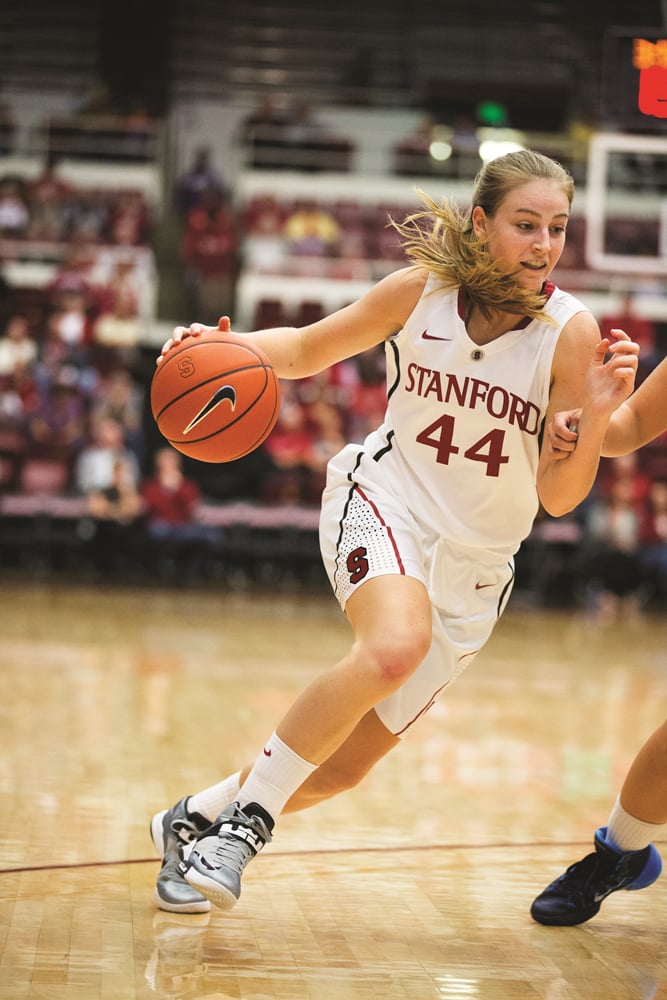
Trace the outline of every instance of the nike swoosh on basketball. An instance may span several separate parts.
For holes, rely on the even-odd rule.
[[[197,426],[208,414],[225,400],[230,401],[232,412],[235,408],[236,402],[236,391],[233,385],[223,385],[217,389],[213,395],[184,429],[181,434],[185,435]]]
[[[424,340],[446,341],[451,342],[452,338],[443,337],[432,335],[426,330],[424,330],[421,336]]]

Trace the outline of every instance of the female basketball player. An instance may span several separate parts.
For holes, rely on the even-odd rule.
[[[647,739],[632,763],[609,817],[607,826],[599,828],[594,837],[595,851],[570,867],[533,901],[531,912],[537,922],[552,925],[572,925],[584,922],[596,914],[607,895],[619,889],[641,889],[653,883],[661,873],[661,858],[651,842],[667,823],[667,720]],[[609,456],[626,454],[643,446],[667,430],[667,358],[651,372],[633,396],[621,405],[612,416],[603,444],[603,454]],[[569,459],[577,444],[577,426],[582,413],[575,411],[557,414],[548,428],[548,440],[555,459]]]
[[[356,784],[400,739],[479,653],[508,601],[514,578],[513,557],[531,527],[540,502],[554,516],[570,511],[588,494],[596,475],[603,438],[612,412],[633,390],[638,348],[620,331],[612,344],[602,340],[595,319],[581,303],[548,280],[562,252],[573,193],[573,179],[559,164],[539,154],[523,150],[487,163],[477,178],[468,212],[424,198],[424,209],[398,226],[411,265],[387,276],[356,302],[307,327],[264,330],[247,335],[268,355],[280,379],[303,378],[382,342],[386,344],[388,401],[384,423],[361,443],[348,445],[330,461],[319,526],[322,555],[334,591],[355,634],[349,653],[305,689],[267,740],[254,765],[154,816],[151,827],[154,843],[164,859],[155,894],[159,907],[187,912],[207,909],[209,900],[226,909],[238,900],[243,867],[269,840],[280,812],[304,808]],[[582,408],[577,447],[565,464],[539,443],[544,419],[577,405]],[[161,352],[203,328],[177,328]]]

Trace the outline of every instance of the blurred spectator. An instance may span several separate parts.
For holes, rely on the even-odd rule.
[[[128,468],[132,471],[132,478],[137,486],[140,481],[140,468],[136,456],[125,444],[123,427],[118,421],[104,416],[91,421],[91,436],[81,449],[76,460],[74,475],[74,481],[77,491],[85,496],[93,492],[99,492],[109,488],[113,483],[114,469],[118,460],[126,460]]]
[[[111,200],[108,206],[108,214],[105,228],[103,234],[108,241],[115,245],[133,247],[147,244],[150,237],[150,215],[142,193],[138,191],[129,190],[117,193]]]
[[[191,165],[176,181],[174,196],[175,206],[178,212],[183,218],[187,218],[190,211],[200,206],[205,195],[209,193],[222,197],[226,194],[226,187],[222,175],[212,166],[211,157],[211,149],[207,147],[200,147],[195,151]]]
[[[306,378],[299,380],[294,389],[294,396],[309,410],[320,402],[334,406],[341,414],[347,417],[351,402],[358,383],[358,377],[355,359],[348,359]]]
[[[37,409],[40,399],[38,386],[29,366],[17,361],[10,373],[0,374],[0,428],[4,449],[22,453],[25,449],[28,439],[28,424],[31,414]]]
[[[269,271],[279,269],[284,261],[286,250],[286,241],[284,231],[284,225],[287,213],[272,194],[254,197],[249,203],[244,214],[243,254],[245,266],[253,269]]]
[[[91,544],[96,568],[105,574],[114,574],[127,568],[128,554],[136,554],[142,538],[142,499],[135,480],[135,470],[126,457],[120,457],[113,462],[111,484],[105,488],[90,491],[87,496],[88,510],[93,520],[93,532]]]
[[[3,335],[0,339],[0,376],[9,375],[13,373],[17,365],[29,367],[36,361],[38,353],[38,345],[30,330],[29,324],[26,318],[18,313],[8,319]]]
[[[341,450],[347,442],[347,437],[344,431],[343,420],[340,412],[334,405],[319,398],[308,410],[309,421],[313,431],[313,436],[307,463],[309,474],[306,478],[302,499],[306,504],[315,506],[319,505],[326,480],[326,471],[329,460]]]
[[[85,291],[74,288],[65,287],[55,293],[52,298],[53,308],[47,320],[46,338],[42,352],[43,360],[49,362],[52,369],[64,365],[71,365],[80,369],[86,367],[91,362],[91,346],[93,338],[93,329],[89,298]]]
[[[130,298],[134,301],[135,307],[139,310],[141,281],[138,272],[138,259],[131,252],[119,255],[116,251],[108,259],[106,265],[106,274],[103,279],[103,285],[97,295],[97,302],[100,310],[112,310],[117,297],[122,295],[125,299]]]
[[[308,423],[306,410],[286,385],[282,394],[282,401],[276,425],[264,444],[264,451],[270,462],[270,468],[266,473],[263,485],[263,498],[266,502],[282,504],[304,503],[309,494],[308,486],[314,440],[314,435]]]
[[[48,322],[50,332],[57,335],[63,342],[72,347],[84,347],[90,344],[92,339],[90,299],[84,290],[66,287],[55,294],[52,301],[54,307]]]
[[[97,246],[103,242],[106,231],[108,216],[108,198],[98,191],[92,190],[78,190],[75,197],[67,202],[67,228],[66,237],[72,244],[85,247]]]
[[[30,221],[28,235],[29,239],[60,242],[65,239],[68,215],[68,207],[74,196],[73,188],[58,176],[59,157],[50,154],[42,172],[29,183],[27,191],[30,211]]]
[[[96,255],[95,267],[91,274],[95,281],[93,300],[98,313],[113,310],[117,295],[134,297],[138,314],[146,319],[154,315],[156,278],[152,253],[146,248],[103,247]]]
[[[184,474],[182,466],[182,455],[171,447],[158,449],[154,457],[154,475],[143,482],[142,491],[148,536],[157,545],[158,553],[163,556],[162,567],[168,569],[172,560],[182,561],[186,582],[197,582],[201,577],[211,548],[217,544],[219,537],[217,529],[203,524],[197,519],[201,498],[198,484]]]
[[[87,418],[86,401],[70,369],[62,368],[57,379],[40,388],[39,395],[35,408],[28,414],[28,439],[31,453],[47,457],[52,457],[71,462],[84,442],[87,429]]]
[[[289,250],[292,254],[308,256],[333,256],[336,252],[340,237],[340,230],[333,213],[309,198],[297,204],[286,220],[284,226],[284,233],[288,243]]]
[[[57,307],[59,303],[60,293],[74,291],[86,296],[86,307],[90,305],[93,297],[94,285],[91,274],[97,259],[97,249],[85,243],[79,245],[69,244],[66,254],[58,267],[52,280],[46,289],[51,307]]]
[[[191,314],[199,317],[202,322],[215,325],[222,314],[232,314],[238,259],[238,239],[234,214],[228,201],[220,195],[209,191],[203,197],[200,206],[189,213],[186,230],[181,243],[181,254],[186,270],[186,278],[192,298]]]
[[[607,496],[612,490],[616,482],[620,479],[629,480],[629,489],[632,500],[638,512],[642,511],[651,489],[652,479],[642,468],[640,462],[640,452],[633,452],[612,458],[602,459],[596,481],[595,492],[600,495]]]
[[[137,297],[130,285],[119,284],[115,290],[107,308],[102,310],[92,324],[92,338],[94,363],[99,370],[105,371],[120,364],[132,367],[137,363],[143,328],[143,321],[139,314]]]
[[[607,495],[593,499],[586,515],[584,527],[583,574],[588,586],[588,597],[597,618],[604,622],[615,620],[622,611],[630,617],[636,616],[640,610],[645,580],[641,559],[640,538],[642,519],[636,505],[632,478],[624,475],[613,482]]]
[[[633,292],[628,290],[623,294],[617,311],[601,316],[598,323],[603,337],[610,337],[610,330],[618,328],[627,333],[629,337],[640,345],[640,372],[643,377],[656,365],[659,359],[657,351],[657,331],[656,324],[651,320],[641,315],[636,311]]]
[[[132,451],[141,466],[144,456],[143,411],[144,405],[144,387],[133,378],[129,370],[122,368],[116,368],[105,374],[102,378],[91,402],[91,422],[96,423],[104,419],[113,420],[121,426],[124,445]]]
[[[25,184],[19,177],[6,176],[0,179],[0,237],[19,238],[25,237],[28,231],[30,220],[30,216]]]
[[[36,348],[33,340],[25,341],[22,334],[16,342],[11,335],[0,338],[0,489],[16,486],[20,468],[27,452],[29,421],[31,415],[36,409],[40,400],[39,390],[33,373],[34,350],[24,350],[27,343]],[[23,317],[15,316],[8,325],[8,329],[22,329]]]
[[[285,132],[287,121],[287,115],[272,96],[266,96],[248,116],[240,123],[240,141],[246,151],[246,165],[251,168],[260,169],[282,169],[290,164],[286,162],[285,151]]]
[[[349,431],[352,440],[362,441],[372,428],[380,425],[383,421],[387,405],[386,370],[383,344],[360,353],[355,359],[358,379],[352,394],[349,411],[351,424]]]

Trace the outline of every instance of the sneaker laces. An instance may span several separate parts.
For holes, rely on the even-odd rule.
[[[243,871],[249,859],[255,855],[256,851],[246,842],[235,837],[230,836],[222,839],[215,851],[215,860],[214,867],[222,868],[225,867],[230,869],[240,875]]]
[[[632,854],[622,854],[613,860],[597,852],[593,852],[572,865],[553,884],[553,888],[564,884],[568,891],[567,895],[573,899],[586,900],[590,894],[591,888],[595,890],[595,899],[600,899],[622,886],[631,874]]]
[[[170,830],[181,844],[188,844],[195,840],[201,835],[201,831],[193,821],[186,816],[174,818],[170,824]]]
[[[569,891],[568,895],[583,894],[590,884],[598,870],[599,856],[593,852],[568,867],[565,872],[554,881],[549,888],[564,885]]]
[[[224,822],[219,832],[219,843],[215,850],[215,867],[227,867],[240,875],[248,862],[266,843],[271,841],[272,837],[267,825],[259,816],[253,815],[248,816],[240,810]],[[247,831],[251,836],[247,838],[240,830]]]

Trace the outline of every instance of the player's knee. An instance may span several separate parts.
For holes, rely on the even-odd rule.
[[[366,651],[370,668],[374,673],[380,685],[391,690],[398,688],[412,675],[427,654],[431,641],[431,629],[421,629],[415,626],[403,628],[388,627],[368,644]]]

